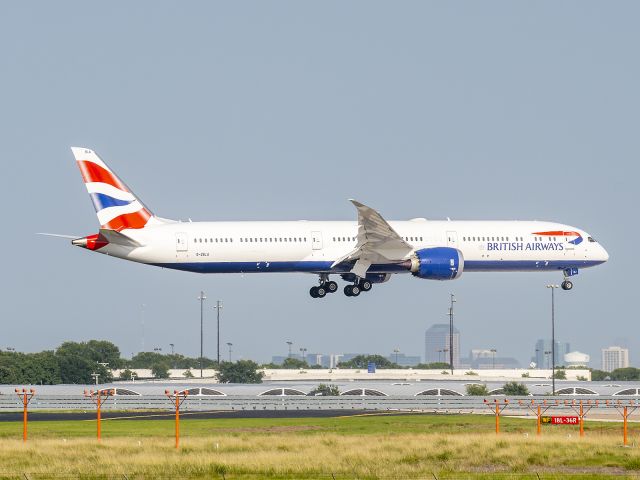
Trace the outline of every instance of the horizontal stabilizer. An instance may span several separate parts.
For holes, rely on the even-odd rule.
[[[105,240],[110,244],[112,244],[130,247],[139,247],[143,245],[141,243],[122,233],[114,230],[104,229],[100,229],[99,236]]]

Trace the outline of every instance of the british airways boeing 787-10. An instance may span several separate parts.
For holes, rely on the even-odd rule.
[[[73,153],[96,211],[100,225],[99,233],[71,240],[73,245],[127,260],[163,267],[201,273],[248,273],[301,272],[317,275],[320,281],[309,290],[312,297],[321,298],[338,290],[338,284],[329,277],[338,274],[346,283],[344,294],[353,297],[370,290],[373,284],[388,281],[392,274],[409,273],[420,279],[437,280],[454,280],[466,272],[560,271],[564,274],[563,289],[569,290],[574,286],[570,279],[579,269],[602,264],[608,260],[608,253],[594,238],[581,229],[557,223],[534,221],[436,221],[419,218],[403,221],[387,221],[375,210],[355,200],[350,200],[357,210],[357,221],[254,221],[232,222],[180,222],[155,216],[91,149],[72,147]]]

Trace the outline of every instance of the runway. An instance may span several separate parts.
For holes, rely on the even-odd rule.
[[[259,411],[249,410],[236,411],[222,410],[214,410],[212,411],[187,411],[179,413],[182,419],[228,419],[251,418],[327,418],[376,414],[366,410],[263,410]],[[96,421],[96,411],[80,411],[78,412],[37,412],[29,413],[28,421]],[[175,412],[171,411],[163,412],[158,411],[128,412],[103,411],[101,415],[103,420],[139,420],[162,419],[175,419]],[[0,414],[0,422],[22,421],[23,417],[22,412],[5,412]],[[393,414],[402,414],[400,411]]]

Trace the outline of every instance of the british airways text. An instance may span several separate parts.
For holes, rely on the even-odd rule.
[[[564,250],[564,245],[561,243],[552,242],[548,243],[540,242],[530,242],[526,243],[522,242],[491,242],[487,244],[487,250],[492,251],[542,251],[547,250],[560,251]]]

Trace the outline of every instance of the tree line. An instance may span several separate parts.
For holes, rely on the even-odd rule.
[[[96,374],[100,383],[106,383],[114,380],[112,369],[122,369],[119,379],[126,380],[131,379],[131,369],[150,369],[155,378],[169,378],[169,369],[186,369],[186,377],[193,376],[192,370],[200,369],[201,359],[188,357],[180,354],[165,354],[157,352],[141,352],[128,359],[122,358],[119,348],[113,343],[103,340],[90,340],[86,342],[64,342],[57,349],[33,353],[0,351],[0,384],[86,384],[95,383]],[[282,365],[266,364],[261,366],[250,360],[240,360],[236,362],[222,362],[219,366],[215,360],[202,357],[202,367],[206,369],[217,369],[220,383],[261,383],[262,377],[261,368],[281,368],[296,369],[321,368],[317,366],[310,366],[306,361],[296,358],[286,358]],[[366,369],[370,363],[374,363],[378,369],[388,369],[403,368],[382,355],[360,355],[338,364],[338,368],[349,369]],[[632,367],[616,369],[612,373],[592,369],[592,380],[603,380],[626,381],[640,380],[640,369]],[[412,368],[421,369],[449,369],[449,364],[442,362],[427,364],[420,364]]]

